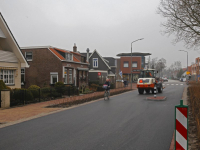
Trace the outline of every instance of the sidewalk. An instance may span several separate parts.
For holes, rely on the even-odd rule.
[[[27,105],[23,106],[15,107],[7,109],[0,109],[0,128],[5,126],[13,124],[27,120],[28,120],[42,116],[58,111],[65,110],[62,108],[45,108],[48,106],[56,104],[59,102],[66,101],[66,99],[56,99],[58,100],[54,100],[43,102],[32,104]],[[77,100],[80,98],[85,98],[92,95],[88,94],[86,94],[86,95],[69,98],[69,100]],[[136,89],[136,84],[133,83],[133,88],[131,89]],[[96,93],[94,94],[93,92],[93,95],[96,95]],[[130,85],[129,86],[130,88]]]

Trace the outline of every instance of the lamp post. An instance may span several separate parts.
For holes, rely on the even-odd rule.
[[[140,40],[143,40],[145,38],[140,38],[142,39],[138,39],[132,42],[131,43],[131,90],[132,88],[132,43],[136,42]]]
[[[188,73],[188,51],[182,50],[178,50],[181,51],[186,52],[187,54],[187,71]]]

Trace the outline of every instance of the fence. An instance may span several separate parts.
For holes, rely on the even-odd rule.
[[[39,102],[43,101],[47,101],[58,98],[64,97],[68,97],[76,95],[79,95],[79,92],[77,88],[76,87],[72,87],[68,86],[70,87],[66,87],[52,88],[54,87],[48,88],[50,87],[35,89],[14,89],[10,91],[10,104],[11,108],[13,106],[22,105]]]

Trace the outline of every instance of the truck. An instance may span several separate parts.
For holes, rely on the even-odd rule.
[[[151,92],[153,95],[154,93],[154,88],[155,86],[158,93],[162,93],[163,91],[163,87],[162,83],[159,79],[159,78],[156,77],[156,74],[159,72],[154,69],[145,69],[141,71],[140,76],[138,79],[137,83],[137,87],[139,94],[143,94],[144,92],[144,90],[147,94]]]

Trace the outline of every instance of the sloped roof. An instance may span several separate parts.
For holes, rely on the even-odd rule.
[[[6,22],[1,13],[0,14],[0,25],[1,33],[1,37],[5,38],[6,45],[5,43],[2,47],[3,50],[7,50],[14,53],[16,57],[17,57],[21,64],[21,67],[29,67],[29,66],[23,54],[22,53],[20,48],[17,42],[8,26]]]
[[[69,53],[71,52],[66,50],[55,48],[54,47],[55,50],[65,53]]]
[[[81,62],[82,61],[78,60],[74,55],[73,57],[73,61],[77,62]]]
[[[109,69],[112,69],[110,67],[105,61],[102,56],[98,53],[96,49],[95,49],[91,55],[90,54],[89,58],[96,52],[99,56]]]
[[[49,50],[61,60],[65,60],[65,58],[61,55],[53,48],[49,48]]]

